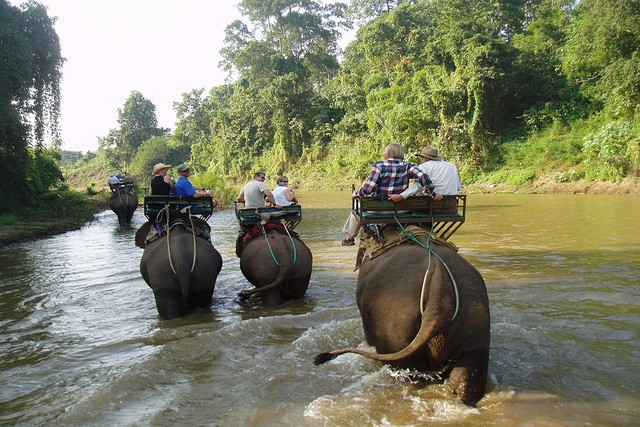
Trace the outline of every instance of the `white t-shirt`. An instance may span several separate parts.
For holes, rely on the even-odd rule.
[[[447,195],[453,195],[458,194],[462,187],[457,167],[452,163],[442,160],[430,160],[419,165],[419,167],[422,171],[427,173],[434,186],[434,190],[436,194]],[[400,194],[405,198],[415,195],[423,187],[418,183],[415,182]]]
[[[268,190],[268,186],[264,181],[260,181],[253,179],[248,183],[244,186],[242,191],[244,196],[245,204],[245,208],[258,208],[265,207],[264,192],[266,190]]]
[[[284,206],[290,206],[293,202],[288,200],[286,196],[287,190],[293,196],[293,190],[286,186],[278,185],[272,192],[274,198],[277,205]]]

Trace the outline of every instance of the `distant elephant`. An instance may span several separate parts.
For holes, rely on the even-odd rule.
[[[363,349],[347,348],[319,354],[313,362],[318,365],[345,353],[355,353],[400,368],[408,368],[427,373],[438,373],[433,376],[439,380],[447,378],[450,386],[466,405],[473,406],[484,396],[487,381],[490,337],[490,318],[488,297],[484,281],[479,272],[453,249],[445,245],[436,244],[425,236],[415,237],[414,244],[403,244],[394,247],[373,259],[365,258],[362,262],[357,282],[356,301],[361,314],[366,342],[376,348],[376,352],[370,352]],[[419,309],[424,285],[424,315]]]
[[[162,235],[156,234],[152,241],[144,241],[150,230],[155,230],[155,224],[151,221],[144,224],[136,234],[136,244],[145,249],[140,264],[140,270],[144,280],[153,291],[158,312],[162,319],[171,319],[179,317],[196,308],[208,308],[211,304],[217,277],[222,267],[222,257],[207,238],[211,230],[206,222],[196,217],[183,216],[173,220],[167,230],[162,230]]]
[[[134,213],[138,206],[138,198],[130,191],[121,190],[114,192],[109,202],[109,205],[112,211],[117,215],[120,226],[128,225],[130,224]]]
[[[256,293],[260,293],[263,303],[270,305],[279,305],[288,300],[302,298],[307,290],[312,270],[312,253],[294,231],[288,231],[283,227],[268,228],[272,223],[267,223],[264,233],[259,233],[243,243],[241,238],[238,239],[236,252],[240,258],[240,267],[243,274],[248,281],[257,288],[243,291],[239,295],[244,298]]]

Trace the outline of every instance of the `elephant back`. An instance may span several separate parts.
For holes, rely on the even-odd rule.
[[[289,229],[279,221],[268,221],[263,224],[259,223],[248,226],[243,226],[237,239],[236,246],[236,255],[240,258],[242,255],[243,250],[250,241],[255,238],[266,234],[273,230],[298,238],[298,234],[294,231]]]
[[[136,234],[135,240],[137,246],[144,248],[151,243],[165,236],[172,231],[179,227],[186,231],[191,232],[197,237],[205,240],[211,243],[211,229],[208,223],[204,220],[196,216],[191,216],[183,214],[171,218],[167,223],[162,223],[158,221],[149,221],[139,228]]]

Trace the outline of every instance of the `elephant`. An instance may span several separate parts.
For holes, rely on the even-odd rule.
[[[490,320],[489,303],[485,283],[480,273],[447,242],[438,245],[438,238],[426,232],[421,236],[408,237],[415,244],[399,244],[372,259],[365,256],[361,263],[356,286],[356,301],[361,315],[366,342],[375,348],[376,352],[358,348],[347,348],[318,354],[313,362],[318,366],[344,353],[355,353],[400,369],[413,369],[430,375],[432,382],[447,379],[452,390],[466,405],[473,406],[484,396],[487,381],[490,338]]]
[[[139,265],[143,279],[153,291],[158,312],[162,319],[172,319],[185,315],[192,309],[210,307],[217,277],[222,267],[222,257],[208,239],[210,228],[205,221],[197,217],[182,215],[175,218],[163,229],[161,234],[156,232],[155,222],[150,221],[144,224],[136,233],[136,244],[145,249]],[[152,238],[145,241],[145,236],[152,236]]]
[[[242,291],[239,296],[244,299],[254,294],[259,293],[263,302],[268,305],[279,305],[288,300],[299,299],[303,297],[308,287],[312,270],[312,254],[310,250],[296,233],[277,223],[267,223],[263,226],[259,225],[253,229],[254,234],[251,238],[251,233],[243,243],[242,236],[238,238],[236,252],[240,258],[240,267],[243,274],[248,281],[257,288]]]
[[[130,224],[134,213],[138,206],[138,199],[133,192],[122,189],[114,192],[109,202],[109,205],[112,211],[117,215],[120,226],[128,225]]]

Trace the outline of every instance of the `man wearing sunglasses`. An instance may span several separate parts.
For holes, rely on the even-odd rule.
[[[297,203],[294,193],[293,189],[288,187],[288,178],[285,176],[280,176],[278,179],[276,188],[272,191],[276,204],[282,206],[289,206],[293,204]]]
[[[244,202],[244,208],[260,208],[265,207],[265,200],[269,202],[275,207],[280,208],[281,206],[277,205],[273,195],[265,182],[266,176],[264,172],[259,171],[254,174],[253,179],[244,186],[237,198],[237,202]]]

